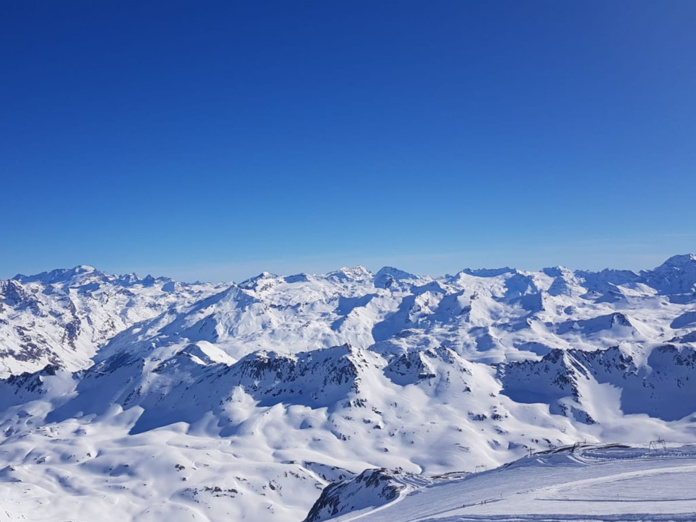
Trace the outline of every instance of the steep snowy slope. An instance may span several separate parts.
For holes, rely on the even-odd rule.
[[[489,470],[530,453],[581,442],[647,443],[657,439],[685,443],[696,441],[696,256],[676,256],[653,271],[576,272],[560,267],[530,273],[512,269],[470,270],[438,278],[421,277],[388,267],[374,274],[360,267],[318,275],[277,276],[265,273],[237,285],[184,284],[161,278],[108,275],[84,266],[0,282],[0,489],[7,517],[90,520],[96,512],[111,519],[194,520],[302,520],[325,487],[335,481],[354,478],[379,485],[394,469],[408,475],[412,485],[437,474]],[[361,472],[371,468],[385,468],[385,475]]]

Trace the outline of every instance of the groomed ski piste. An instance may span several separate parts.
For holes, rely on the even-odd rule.
[[[409,481],[408,477],[393,477],[392,483],[400,492],[396,499],[382,506],[369,506],[329,519],[333,522],[359,521],[364,522],[456,522],[490,520],[527,521],[696,521],[696,446],[664,447],[659,444],[650,449],[620,445],[574,446],[532,455],[496,469],[453,478],[441,477],[430,482]],[[359,495],[343,500],[358,505],[371,500]]]

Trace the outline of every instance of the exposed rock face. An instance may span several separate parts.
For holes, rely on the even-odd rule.
[[[320,522],[340,515],[344,513],[367,507],[377,507],[385,504],[395,499],[404,488],[404,484],[395,480],[393,475],[382,469],[369,469],[364,471],[354,479],[334,484],[324,489],[321,495],[311,509],[303,522]]]
[[[693,413],[696,405],[693,401],[696,387],[693,371],[696,364],[696,349],[687,346],[679,348],[674,345],[661,345],[652,350],[644,366],[638,367],[632,357],[623,353],[618,347],[590,352],[571,350],[566,351],[554,350],[538,361],[527,361],[502,365],[499,370],[504,393],[517,402],[541,402],[549,404],[552,412],[579,414],[584,421],[594,422],[587,410],[592,410],[592,401],[602,398],[601,394],[592,393],[592,389],[601,384],[609,384],[622,391],[620,405],[624,413],[644,413],[657,418],[670,421],[679,419]]]

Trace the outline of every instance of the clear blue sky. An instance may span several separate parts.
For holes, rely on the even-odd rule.
[[[0,193],[2,204],[1,277],[87,263],[108,271],[165,274],[187,279],[240,279],[265,270],[280,272],[319,271],[361,263],[375,270],[386,263],[422,273],[454,272],[460,268],[505,265],[532,268],[558,264],[580,268],[651,267],[670,255],[696,250],[696,1],[463,1],[237,2],[25,1],[3,1],[0,16]]]

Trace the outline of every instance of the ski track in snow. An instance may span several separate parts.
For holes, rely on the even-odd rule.
[[[582,459],[584,453],[592,454],[592,448],[578,451],[580,459],[570,453],[560,455],[525,458],[508,467],[478,474],[446,484],[436,484],[403,494],[398,500],[366,513],[352,514],[331,519],[337,522],[357,521],[374,522],[397,520],[405,522],[485,520],[693,520],[696,514],[696,448],[689,447],[685,455],[679,447],[655,456],[651,450],[643,450],[640,458],[621,458],[621,452],[635,453],[635,449],[614,449],[615,456],[600,461]]]

